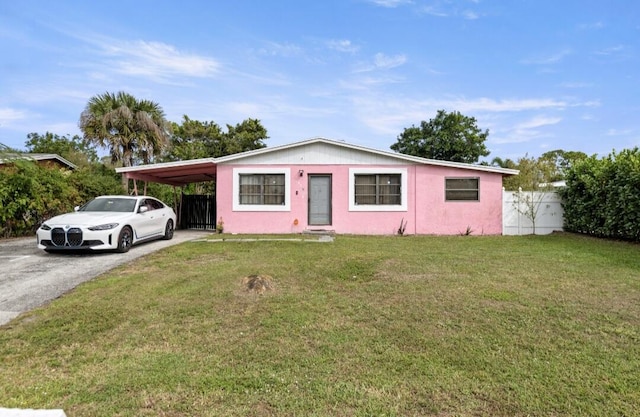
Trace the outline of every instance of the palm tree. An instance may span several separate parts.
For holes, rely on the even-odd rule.
[[[496,166],[504,168],[515,169],[517,169],[517,163],[512,160],[508,158],[503,160],[503,159],[499,157],[494,157],[496,158],[493,158],[490,165],[492,166]]]
[[[81,115],[79,125],[84,135],[85,143],[92,144],[109,149],[112,163],[121,163],[125,166],[133,166],[137,160],[148,164],[154,156],[158,156],[169,144],[170,124],[165,118],[163,110],[157,103],[147,100],[138,100],[133,96],[125,92],[107,93],[95,96],[90,99]],[[123,175],[123,187],[128,191],[128,181]],[[138,193],[136,181],[133,182],[134,194]]]
[[[148,164],[153,156],[157,156],[169,145],[170,126],[161,107],[155,102],[147,100],[138,100],[130,94],[124,92],[112,93],[107,92],[90,99],[81,115],[79,125],[84,135],[84,141],[108,149],[113,163],[121,162],[125,166],[133,166],[137,160]]]

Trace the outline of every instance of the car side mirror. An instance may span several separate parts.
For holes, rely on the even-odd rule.
[[[138,212],[142,214],[143,213],[147,212],[148,211],[148,207],[146,206],[141,206],[138,211]]]
[[[74,209],[74,211],[77,211],[75,212],[79,211],[80,207],[81,206],[75,206]]]

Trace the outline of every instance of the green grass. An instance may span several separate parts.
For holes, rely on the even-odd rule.
[[[640,246],[562,234],[538,237],[363,237],[339,236],[331,243],[272,241],[238,242],[193,242],[175,246],[122,267],[81,286],[46,307],[24,315],[0,330],[0,407],[63,408],[68,416],[573,416],[628,416],[640,414]],[[241,279],[254,273],[273,276],[273,289],[261,296],[245,291]]]

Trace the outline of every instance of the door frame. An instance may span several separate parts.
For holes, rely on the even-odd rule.
[[[332,225],[333,221],[332,205],[333,191],[333,187],[332,174],[318,173],[313,174],[307,174],[308,180],[307,189],[309,190],[308,194],[307,207],[307,224],[310,226],[328,226]],[[317,224],[311,224],[311,197],[312,199],[311,190],[311,182],[313,177],[324,177],[328,178],[329,182],[328,191],[328,207],[329,205],[328,221],[327,223]]]

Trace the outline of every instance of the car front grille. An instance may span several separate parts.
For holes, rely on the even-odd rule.
[[[83,237],[82,230],[78,228],[70,228],[67,232],[67,241],[70,246],[80,246],[82,243]]]
[[[83,237],[82,230],[78,228],[71,228],[66,231],[61,228],[55,228],[51,230],[51,240],[54,246],[75,247],[80,247],[83,241]]]
[[[54,245],[57,246],[65,246],[66,242],[66,235],[65,231],[61,228],[53,228],[51,232],[51,239]]]

